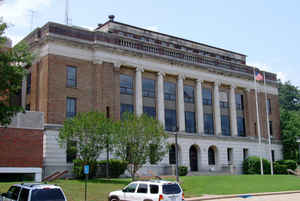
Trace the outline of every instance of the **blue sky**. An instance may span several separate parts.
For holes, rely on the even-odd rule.
[[[81,26],[91,28],[95,28],[98,23],[104,23],[107,19],[108,15],[113,14],[116,16],[115,20],[121,22],[184,38],[222,48],[242,53],[247,55],[247,64],[256,66],[262,69],[275,73],[284,81],[291,80],[292,83],[300,87],[300,66],[298,60],[300,56],[300,52],[299,48],[300,44],[300,0],[294,0],[281,1],[277,0],[253,0],[249,1],[233,0],[212,0],[208,1],[196,0],[183,1],[173,0],[150,0],[146,1],[130,0],[126,1],[122,0],[112,0],[108,1],[90,0],[83,1],[75,0],[69,0],[69,15],[72,20],[73,25]],[[21,39],[29,33],[31,28],[31,23],[30,10],[34,10],[33,27],[41,26],[50,21],[64,23],[65,15],[65,0],[5,0],[0,5],[0,14],[10,25],[7,35],[13,39],[14,43]]]

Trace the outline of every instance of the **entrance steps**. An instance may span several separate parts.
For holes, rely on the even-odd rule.
[[[187,176],[210,176],[225,175],[230,175],[232,174],[227,171],[191,171],[189,172],[188,172]]]

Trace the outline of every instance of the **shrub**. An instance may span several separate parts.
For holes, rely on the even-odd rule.
[[[178,169],[178,175],[181,176],[186,176],[188,172],[188,168],[185,166],[179,166]]]
[[[97,161],[88,161],[86,162],[80,159],[76,159],[74,160],[73,161],[74,165],[73,168],[73,172],[76,178],[80,179],[84,179],[85,177],[83,170],[84,170],[84,165],[89,165],[89,178],[94,178],[96,176],[97,168]]]
[[[116,159],[113,159],[109,160],[109,177],[116,178],[117,178],[122,174],[124,173],[127,168],[128,164],[126,161],[124,161]],[[103,160],[98,162],[98,164],[105,170],[107,160],[106,162],[106,160]]]
[[[273,165],[274,169],[274,173],[277,174],[287,174],[287,172],[288,166],[284,164],[281,164],[277,161],[273,163],[275,164]]]
[[[243,173],[246,174],[259,174],[261,173],[260,166],[260,158],[255,156],[250,156],[252,157],[248,157],[245,161],[244,159],[243,166]],[[270,162],[268,160],[264,159],[263,160],[263,166],[264,174],[270,174]]]
[[[288,170],[289,169],[295,170],[297,167],[297,162],[293,160],[278,160],[280,161],[275,161],[282,165],[286,165]]]

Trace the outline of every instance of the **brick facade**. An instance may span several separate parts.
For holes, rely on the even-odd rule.
[[[41,130],[24,129],[16,128],[0,128],[0,167],[42,167],[43,161],[43,131]]]

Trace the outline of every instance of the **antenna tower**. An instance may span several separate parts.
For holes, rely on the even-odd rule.
[[[30,19],[31,17],[30,22],[30,32],[33,30],[34,20],[36,13],[37,12],[33,10],[29,10],[30,14]]]
[[[71,18],[69,18],[69,0],[65,0],[66,5],[65,6],[65,23],[68,25],[72,24],[71,23]]]

